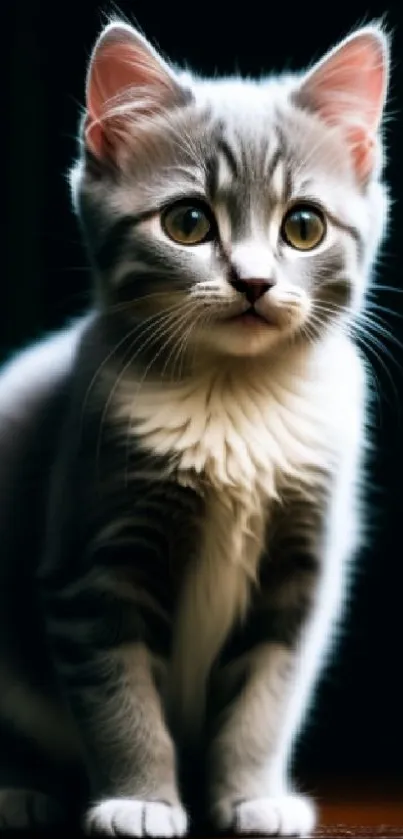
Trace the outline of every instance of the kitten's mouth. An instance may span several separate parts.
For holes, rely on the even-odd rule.
[[[253,305],[246,310],[229,318],[229,322],[242,324],[246,326],[257,326],[261,325],[266,327],[275,325],[273,321],[262,315],[256,310]]]

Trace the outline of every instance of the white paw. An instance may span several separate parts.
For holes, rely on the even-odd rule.
[[[87,832],[108,835],[120,835],[140,837],[176,837],[183,836],[187,829],[187,815],[181,806],[174,806],[158,801],[146,801],[128,798],[113,798],[104,801],[96,805],[89,810],[85,822]]]
[[[291,794],[282,796],[253,799],[237,803],[226,801],[219,802],[213,810],[213,817],[215,821],[215,826],[221,829],[231,829],[236,835],[243,835],[252,834],[266,836],[286,836],[309,837],[314,829],[316,819],[314,806],[310,800],[297,794]]]
[[[12,788],[0,789],[0,831],[8,829],[21,830],[54,826],[62,822],[65,814],[54,799],[42,792],[28,789]]]

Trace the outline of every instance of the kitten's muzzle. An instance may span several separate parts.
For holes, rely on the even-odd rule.
[[[246,299],[252,306],[268,291],[275,285],[275,281],[264,279],[241,279],[235,276],[230,280],[232,286],[239,292],[245,295]]]

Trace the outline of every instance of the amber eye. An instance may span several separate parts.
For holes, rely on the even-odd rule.
[[[175,242],[180,244],[189,246],[201,244],[214,238],[215,232],[214,218],[208,206],[202,203],[178,202],[165,210],[161,217],[161,224],[166,234]]]
[[[318,246],[323,239],[326,231],[325,223],[323,214],[315,207],[301,204],[290,209],[285,216],[282,223],[281,234],[285,242],[295,249],[302,251],[308,251]]]

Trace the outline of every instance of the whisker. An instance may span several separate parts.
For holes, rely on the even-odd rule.
[[[160,291],[149,293],[142,296],[133,300],[118,302],[120,303],[112,304],[109,308],[110,311],[119,311],[129,309],[133,309],[137,306],[141,306],[145,302],[149,301],[151,299],[160,298],[168,293],[170,297],[176,295],[183,297],[183,291],[177,290],[170,290],[169,292],[160,290]]]
[[[369,294],[375,294],[379,291],[385,291],[391,293],[402,294],[403,290],[402,288],[386,285],[379,284],[376,282],[371,286],[369,287],[366,293]]]
[[[387,350],[382,342],[367,329],[355,323],[355,336],[362,349],[367,351],[372,354],[382,369],[391,388],[393,396],[398,408],[400,414],[400,402],[395,381],[387,365],[383,359],[382,354],[386,355],[387,358],[395,364],[401,375],[401,370],[395,359]]]
[[[182,337],[181,330],[186,327],[188,320],[193,317],[197,307],[194,307],[175,323],[175,332],[173,335],[169,335],[165,343],[164,350],[172,339],[174,344],[169,353],[162,369],[161,374],[162,379],[168,366],[173,353],[177,345],[174,338],[178,337],[179,342]],[[179,334],[177,337],[177,332]]]
[[[380,317],[371,317],[361,312],[352,322],[352,330],[360,324],[367,330],[372,331],[372,334],[379,335],[395,344],[399,349],[403,351],[403,345],[394,333],[389,330],[387,322]],[[385,346],[385,352],[389,353],[389,352]],[[392,357],[394,361],[397,361]]]
[[[170,325],[171,331],[163,342],[146,367],[139,381],[133,394],[132,404],[134,402],[136,397],[140,391],[151,367],[166,348],[170,340],[175,337],[177,331],[184,319],[184,315],[182,317]],[[128,485],[128,471],[130,455],[130,443],[132,434],[133,418],[133,412],[134,408],[133,407],[129,413],[126,436],[126,459],[125,484]],[[191,316],[192,312],[187,312],[186,317]],[[175,329],[175,334],[172,336],[172,329]]]
[[[189,343],[192,332],[196,329],[205,316],[205,311],[201,311],[192,321],[188,328],[185,331],[179,342],[176,353],[173,358],[172,363],[172,376],[175,380],[175,367],[178,362],[178,380],[181,380],[183,373],[183,365],[187,346]],[[172,354],[172,350],[168,362],[168,364]]]
[[[124,375],[140,352],[155,342],[163,332],[167,325],[176,324],[176,310],[162,313],[157,328],[137,350],[129,358],[120,371],[110,391],[101,416],[97,447],[97,460],[99,462],[102,439],[102,434],[103,428],[108,411],[114,395]],[[184,305],[191,305],[189,301],[188,304],[178,304],[174,309],[182,309]],[[133,341],[128,351],[130,353],[135,345]],[[148,326],[147,332],[156,325],[154,323]],[[127,356],[127,352],[122,360],[123,361]]]
[[[164,316],[165,312],[150,316],[139,324],[137,324],[124,335],[120,340],[110,351],[98,367],[93,376],[88,386],[83,402],[81,413],[81,426],[82,423],[89,397],[98,378],[102,371],[113,356],[117,353],[124,343],[136,334],[140,330],[148,324],[150,327],[154,327],[160,318]],[[179,304],[175,304],[166,311],[169,311],[177,306]],[[130,352],[132,344],[128,351]]]

